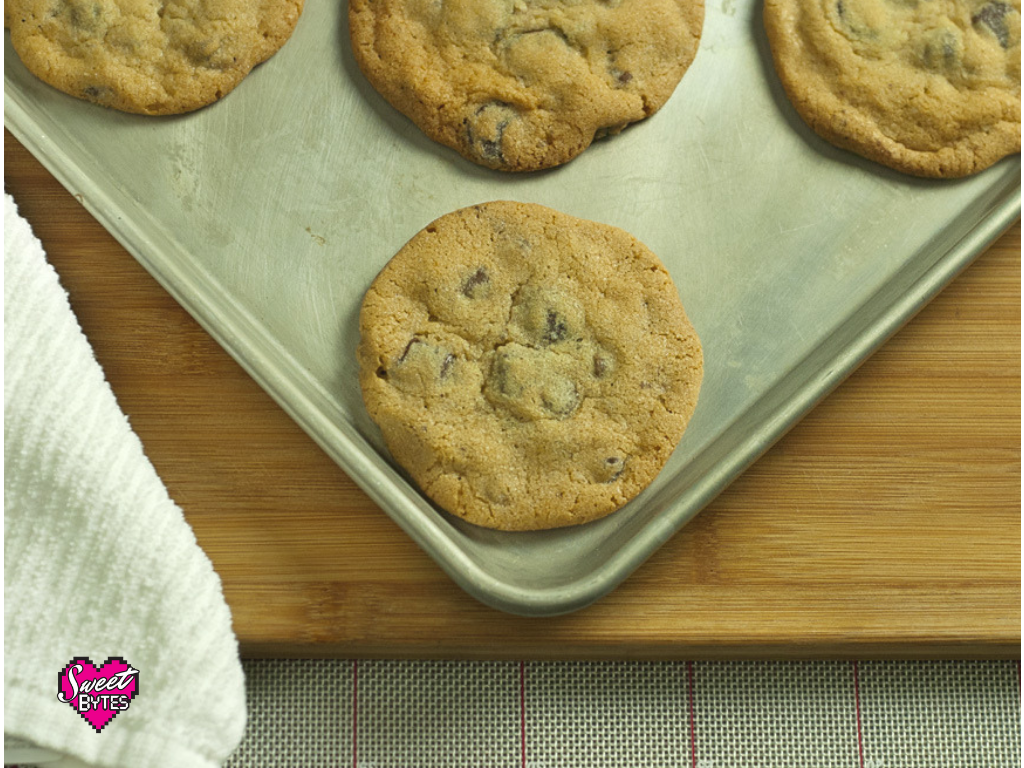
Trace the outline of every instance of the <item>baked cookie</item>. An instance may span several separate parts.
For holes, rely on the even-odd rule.
[[[373,86],[432,139],[453,148],[475,163],[504,171],[529,171],[558,165],[575,157],[601,136],[619,133],[624,127],[654,114],[668,99],[696,54],[704,16],[703,0],[385,0],[349,0],[350,29],[356,61]]]
[[[11,43],[30,72],[52,86],[70,95],[126,112],[154,115],[183,113],[198,109],[226,95],[258,64],[272,56],[289,38],[302,10],[303,0],[5,0],[5,26],[10,29]]]
[[[666,268],[644,245],[620,229],[571,217],[538,205],[495,202],[455,211],[430,224],[397,253],[372,283],[361,306],[358,357],[363,398],[392,455],[436,504],[471,523],[504,530],[546,529],[582,523],[607,515],[634,497],[655,478],[679,441],[696,404],[703,371],[702,350]]]
[[[1020,0],[947,0],[765,0],[763,16],[776,70],[796,110],[815,132],[830,142],[905,173],[929,177],[960,177],[981,171],[1008,154],[1020,151]]]

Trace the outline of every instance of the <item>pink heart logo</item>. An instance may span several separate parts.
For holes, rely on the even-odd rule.
[[[74,657],[58,676],[58,701],[71,705],[98,733],[121,711],[127,710],[130,702],[138,692],[139,671],[119,657],[111,657],[98,669],[87,657]]]

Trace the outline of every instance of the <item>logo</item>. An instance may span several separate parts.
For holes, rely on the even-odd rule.
[[[58,701],[69,704],[88,723],[99,733],[119,712],[127,710],[130,702],[138,693],[139,671],[119,657],[110,657],[99,669],[87,657],[74,657],[58,675]]]

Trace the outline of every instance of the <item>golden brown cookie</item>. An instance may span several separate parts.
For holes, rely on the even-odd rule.
[[[394,458],[437,505],[474,524],[505,530],[546,529],[583,523],[607,515],[634,497],[655,478],[679,441],[696,404],[703,371],[702,349],[668,273],[654,254],[625,231],[530,204],[495,202],[455,211],[428,225],[397,253],[372,283],[361,306],[358,357],[363,400]]]
[[[766,0],[763,15],[776,70],[795,109],[816,133],[832,143],[905,173],[930,177],[960,177],[981,171],[1006,155],[1020,151],[1020,0],[948,0]]]
[[[272,56],[289,38],[302,11],[303,0],[5,0],[5,26],[9,28],[13,47],[31,73],[69,95],[127,112],[155,115],[185,113],[199,108],[225,96],[258,64]]]
[[[482,166],[508,171],[529,171],[559,165],[578,155],[598,137],[619,132],[626,126],[650,116],[665,104],[696,54],[703,21],[703,0],[540,0],[528,3],[506,0],[350,0],[350,29],[356,60],[371,84],[393,105],[432,138]]]

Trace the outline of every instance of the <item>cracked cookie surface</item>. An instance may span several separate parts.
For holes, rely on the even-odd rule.
[[[5,0],[5,25],[10,31],[12,45],[27,68],[44,82],[73,96],[125,112],[153,115],[177,114],[195,110],[225,96],[258,64],[271,57],[289,38],[302,11],[303,0]]]
[[[703,372],[702,349],[667,270],[650,250],[621,229],[579,219],[533,204],[493,202],[449,213],[426,227],[395,255],[369,287],[361,307],[358,355],[363,400],[394,458],[439,506],[471,523],[504,530],[546,529],[588,522],[614,512],[650,484],[674,450],[696,405]]]
[[[961,177],[983,170],[1006,155],[1020,151],[1020,0],[971,0],[766,0],[763,15],[775,67],[793,106],[814,131],[832,143],[903,172],[926,177]]]
[[[654,114],[667,101],[696,54],[704,17],[704,0],[350,0],[349,12],[354,55],[371,85],[434,140],[452,148],[479,165],[506,171],[529,171],[559,165],[580,154],[597,137],[620,132],[624,127]]]

